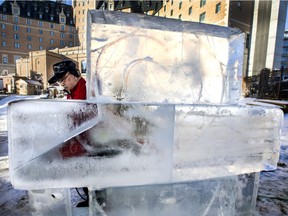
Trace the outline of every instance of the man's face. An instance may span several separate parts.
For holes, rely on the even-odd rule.
[[[78,81],[78,78],[74,76],[68,72],[63,76],[64,77],[58,80],[58,81],[64,89],[70,92],[76,85]]]

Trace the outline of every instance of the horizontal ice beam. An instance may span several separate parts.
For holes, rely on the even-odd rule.
[[[9,153],[10,161],[10,171],[12,183],[15,188],[23,189],[65,188],[90,186],[95,188],[101,187],[139,185],[168,183],[208,179],[275,169],[279,158],[280,140],[280,131],[283,114],[280,109],[264,107],[231,105],[160,104],[136,103],[90,103],[83,101],[63,101],[36,100],[11,103],[8,108]]]

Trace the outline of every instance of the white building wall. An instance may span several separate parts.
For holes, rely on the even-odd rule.
[[[271,9],[269,3],[264,3],[260,0],[255,0],[252,32],[251,39],[251,43],[250,56],[249,63],[248,76],[256,75],[260,73],[261,69],[265,68],[274,69],[279,69],[281,66],[282,53],[283,41],[283,37],[285,29],[286,16],[287,10],[287,1],[273,0],[271,2]],[[260,16],[269,16],[271,10],[270,22],[264,23]],[[262,7],[258,6],[262,3]],[[265,5],[263,8],[263,3]]]
[[[265,67],[269,68],[270,69],[280,69],[281,65],[282,54],[283,44],[283,39],[284,35],[286,18],[287,8],[287,2],[285,1],[273,0],[272,3],[270,26],[268,45],[267,55]]]
[[[254,75],[253,71],[254,65],[255,45],[256,40],[257,24],[258,17],[259,5],[259,0],[255,0],[254,9],[253,20],[251,36],[250,54],[248,74],[248,76],[250,76]]]

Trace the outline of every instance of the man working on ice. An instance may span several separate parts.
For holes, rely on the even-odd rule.
[[[76,66],[76,65],[73,61],[69,60],[64,60],[62,61],[57,63],[53,65],[53,68],[54,74],[48,81],[49,84],[53,84],[56,82],[60,83],[61,85],[68,94],[67,95],[67,99],[84,100],[86,99],[86,83],[85,79],[81,77],[80,73]],[[87,198],[86,199],[82,198],[86,201],[81,202],[77,204],[77,207],[85,207],[89,206],[89,203],[88,188],[83,188],[84,193],[85,193]],[[78,150],[75,149],[75,143],[74,145],[74,149],[73,153],[77,155],[81,155],[85,151],[82,146],[81,144],[77,145]],[[63,156],[63,151],[67,151],[66,152],[65,155],[69,157],[73,156],[70,151],[71,147],[72,146],[70,144],[66,146],[65,150],[62,148],[61,152]],[[78,189],[76,189],[78,193]]]
[[[53,65],[53,68],[54,74],[48,81],[49,84],[52,84],[56,82],[59,82],[64,89],[68,94],[66,99],[72,99],[85,100],[86,98],[86,83],[85,79],[81,77],[79,70],[77,69],[76,65],[73,61],[69,60],[64,60],[60,62]]]

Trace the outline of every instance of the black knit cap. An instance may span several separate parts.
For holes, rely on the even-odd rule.
[[[54,74],[48,81],[49,84],[52,84],[56,82],[60,79],[64,77],[67,72],[68,72],[73,75],[77,77],[81,76],[80,75],[77,69],[75,62],[74,62],[70,60],[64,60],[62,61],[57,63],[53,65],[53,68]]]

